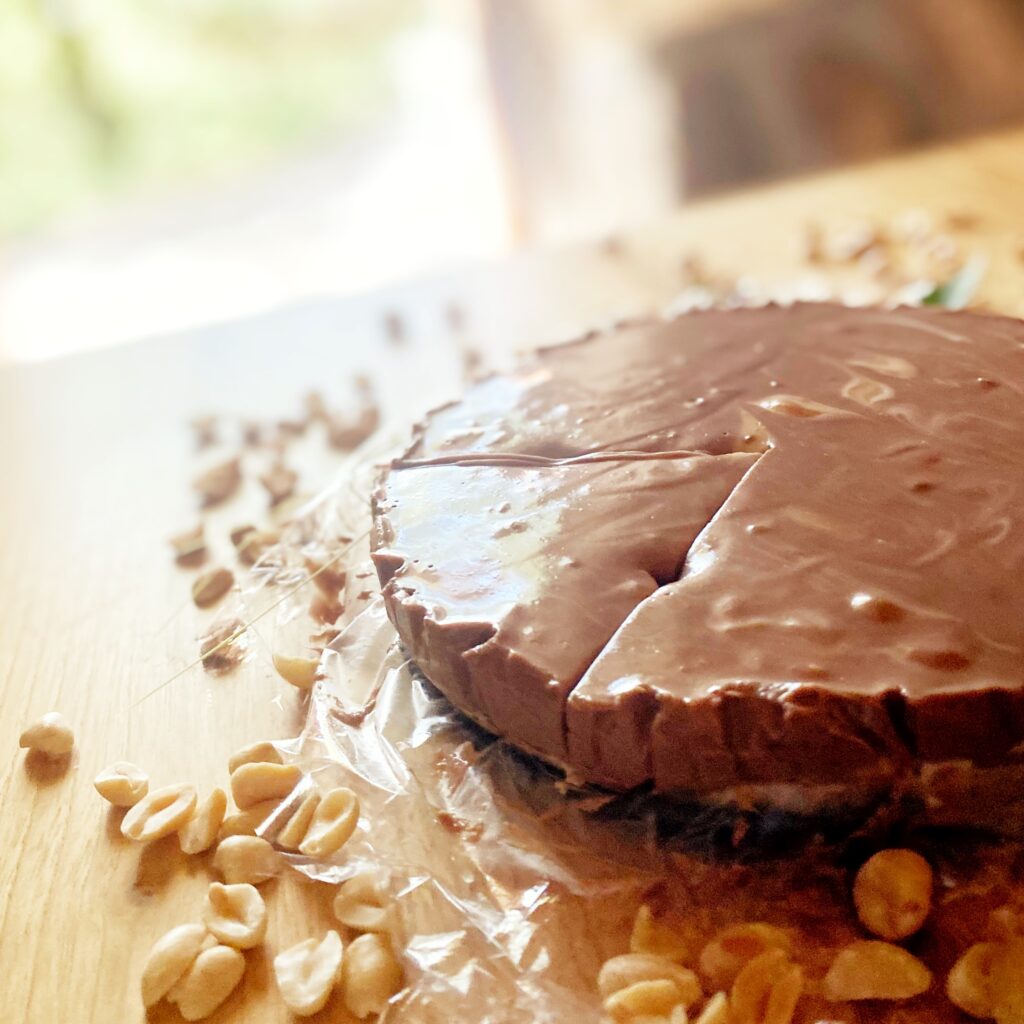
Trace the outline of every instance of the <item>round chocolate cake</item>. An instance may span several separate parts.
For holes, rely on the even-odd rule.
[[[515,372],[486,379],[421,424],[409,449],[384,473],[374,500],[374,556],[390,616],[419,669],[463,712],[510,742],[565,769],[571,777],[618,791],[642,786],[707,801],[766,802],[802,811],[871,799],[910,785],[970,819],[963,793],[990,795],[1019,782],[1024,751],[1024,323],[1003,317],[920,309],[870,310],[807,303],[793,307],[703,312],[632,326],[541,351]]]

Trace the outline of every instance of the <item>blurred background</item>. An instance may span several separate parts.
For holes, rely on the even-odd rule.
[[[336,295],[452,269],[524,246],[560,244],[609,236],[704,195],[939,142],[1024,118],[1024,0],[1,0],[0,5],[0,361],[37,359],[250,314],[315,295]]]

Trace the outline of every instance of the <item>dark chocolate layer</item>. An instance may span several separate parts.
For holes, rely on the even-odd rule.
[[[853,310],[826,304],[706,313],[621,330],[543,351],[517,372],[485,381],[427,419],[410,450],[385,475],[375,502],[376,558],[390,614],[420,667],[461,709],[512,741],[613,789],[652,782],[658,790],[702,793],[778,783],[878,789],[896,780],[918,761],[965,759],[990,766],[1016,759],[1024,724],[1024,324],[1007,318],[925,310]]]

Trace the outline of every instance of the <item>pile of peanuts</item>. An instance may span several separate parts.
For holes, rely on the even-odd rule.
[[[244,952],[263,944],[267,927],[266,907],[258,886],[279,874],[284,864],[279,849],[322,859],[336,853],[354,833],[360,812],[357,796],[343,786],[321,793],[296,765],[285,764],[275,744],[265,740],[238,751],[229,761],[231,795],[237,810],[229,815],[227,794],[218,787],[200,802],[193,787],[182,783],[150,792],[147,774],[129,762],[116,762],[96,776],[94,787],[112,805],[128,809],[119,827],[124,837],[144,844],[176,833],[182,852],[195,856],[215,847],[211,864],[224,881],[209,884],[200,922],[180,925],[159,939],[151,949],[141,980],[142,1000],[147,1009],[164,1000],[175,1005],[186,1021],[199,1021],[211,1015],[236,988],[246,971]],[[387,901],[387,878],[376,871],[360,873],[338,886],[333,905],[337,921],[358,935],[345,945],[337,930],[306,940],[276,955],[273,962],[275,981],[285,1003],[296,1016],[310,1016],[323,1008],[337,987],[348,1012],[360,1019],[379,1013],[403,985],[403,973],[389,935],[392,916]],[[254,833],[262,825],[273,842]]]
[[[837,1004],[865,1000],[905,1000],[926,992],[932,986],[932,973],[923,962],[898,943],[917,933],[925,923],[932,905],[933,871],[925,859],[909,849],[884,849],[867,860],[857,872],[853,886],[853,903],[859,922],[873,938],[854,941],[838,951],[822,979],[809,979],[794,958],[794,940],[786,929],[762,921],[734,924],[715,934],[694,957],[688,941],[667,923],[656,919],[649,905],[641,906],[634,921],[629,953],[610,958],[602,967],[596,983],[607,1018],[625,1024],[687,1024],[695,1010],[695,1024],[791,1024],[802,994],[812,991]],[[990,940],[969,947],[948,973],[945,992],[953,1004],[973,1017],[1004,1022],[1024,1020],[1024,917],[1005,907],[991,915]]]

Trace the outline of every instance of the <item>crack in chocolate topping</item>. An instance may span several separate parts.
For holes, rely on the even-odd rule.
[[[1024,717],[1024,323],[999,316],[908,309],[886,310],[808,305],[694,313],[543,350],[514,373],[490,377],[426,419],[407,452],[384,473],[374,500],[374,555],[390,616],[420,668],[461,710],[510,741],[596,783],[619,791],[650,783],[657,791],[707,794],[783,784],[862,794],[884,791],[924,763],[963,759],[985,767],[1019,760]]]

